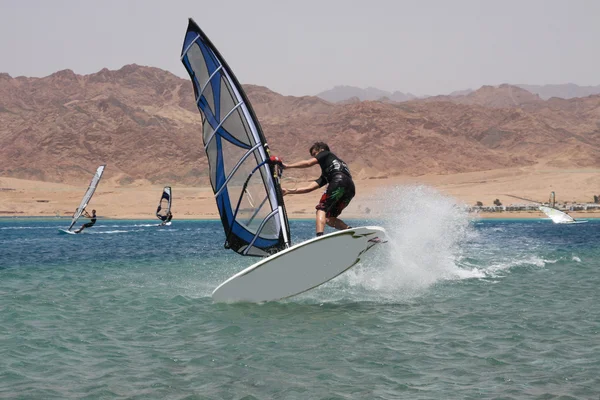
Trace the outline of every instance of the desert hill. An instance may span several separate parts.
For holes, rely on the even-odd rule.
[[[522,89],[508,85],[497,87],[485,86],[474,92],[453,97],[441,96],[399,103],[389,99],[378,101],[353,101],[348,104],[334,104],[314,96],[283,96],[261,86],[244,85],[274,153],[290,161],[308,157],[308,147],[316,140],[326,140],[335,152],[348,162],[355,176],[363,180],[401,175],[445,174],[534,165],[538,164],[566,168],[600,167],[600,96],[571,99],[543,99]],[[130,64],[116,71],[103,70],[91,75],[78,75],[67,69],[43,78],[12,77],[0,73],[0,176],[56,182],[86,182],[99,164],[107,163],[106,177],[116,184],[128,184],[144,180],[154,184],[181,184],[194,185],[207,182],[207,164],[202,145],[200,117],[195,105],[191,82],[160,69]],[[296,179],[319,174],[316,170],[286,172],[286,177]]]

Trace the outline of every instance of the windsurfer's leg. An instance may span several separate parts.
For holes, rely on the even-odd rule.
[[[80,233],[82,231],[86,228],[90,228],[91,227],[96,223],[91,222],[83,224],[79,230],[77,231],[76,232],[76,233]]]
[[[325,227],[327,216],[326,210],[328,206],[327,204],[329,199],[328,192],[324,192],[319,202],[316,207],[316,235],[319,236],[323,235]]]
[[[319,236],[323,235],[324,230],[325,228],[326,218],[326,214],[324,210],[317,210],[316,215],[316,235]]]
[[[345,193],[342,191],[343,196],[336,201],[336,202],[331,205],[329,210],[327,213],[327,225],[339,230],[344,230],[350,228],[344,221],[338,218],[341,213],[347,206],[350,202],[354,195],[354,190]]]

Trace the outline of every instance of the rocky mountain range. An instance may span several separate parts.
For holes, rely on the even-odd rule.
[[[354,175],[360,179],[374,179],[400,175],[443,174],[538,164],[566,168],[600,168],[600,96],[568,99],[554,98],[547,100],[514,86],[484,87],[472,93],[399,102],[390,99],[379,101],[355,101],[344,104],[331,103],[315,96],[294,97],[281,95],[261,86],[244,85],[273,152],[291,161],[307,158],[309,145],[318,140],[325,140],[339,156],[349,163]],[[53,182],[86,183],[99,164],[108,163],[105,177],[123,185],[146,181],[157,184],[203,184],[207,182],[207,163],[202,144],[200,117],[195,105],[191,82],[160,69],[135,65],[128,65],[116,71],[102,70],[94,74],[80,76],[67,69],[43,78],[14,77],[0,73],[0,175]],[[286,170],[286,178],[303,179],[318,174],[317,170]]]
[[[409,101],[419,98],[424,99],[431,96],[416,96],[410,93],[405,93],[398,91],[392,92],[370,87],[365,89],[349,86],[335,86],[334,88],[318,93],[316,96],[333,103],[342,103],[355,102],[357,98],[360,101],[372,100],[376,101],[385,100],[399,102]],[[536,85],[517,84],[513,85],[504,84],[497,87],[508,86],[522,88],[532,94],[537,95],[542,99],[547,100],[553,97],[568,99],[579,97],[586,97],[592,95],[600,94],[600,85],[594,86],[581,86],[571,83],[566,84]],[[465,96],[473,92],[473,88],[451,92],[447,97]]]
[[[447,95],[433,96],[418,100],[424,102],[438,102],[442,101],[451,102],[456,104],[475,105],[480,105],[485,107],[494,108],[518,107],[526,105],[540,104],[544,102],[539,96],[519,87],[506,84],[497,87],[491,86],[482,86],[480,89],[463,94]]]
[[[535,85],[518,84],[517,86],[530,92],[539,95],[542,99],[546,100],[554,97],[566,99],[581,97],[587,97],[587,96],[600,94],[600,85],[592,86],[581,86],[571,83],[566,84]]]
[[[363,89],[357,87],[341,85],[343,86],[337,86],[329,90],[321,92],[316,96],[333,103],[344,102],[356,98],[361,101],[375,101],[383,99],[388,99],[397,102],[409,101],[418,97],[410,93],[404,93],[399,91],[391,92],[371,87]]]

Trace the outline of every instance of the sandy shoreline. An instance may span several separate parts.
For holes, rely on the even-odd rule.
[[[522,197],[542,202],[547,201],[550,192],[555,190],[557,202],[592,202],[593,194],[600,195],[600,172],[595,170],[566,170],[532,167],[447,175],[427,175],[416,177],[398,177],[386,179],[356,180],[357,195],[342,216],[351,219],[370,219],[385,218],[394,213],[394,204],[406,200],[395,194],[397,188],[425,185],[435,189],[442,196],[450,197],[460,205],[474,205],[478,200],[489,206],[497,197],[504,205],[528,203],[510,196]],[[78,205],[87,186],[52,183],[0,177],[0,217],[69,217]],[[114,219],[152,219],[164,185],[153,185],[142,183],[122,187],[106,180],[100,184],[88,208],[95,208],[101,218]],[[173,185],[173,211],[175,219],[219,219],[211,187],[189,187]],[[302,195],[290,195],[285,198],[289,219],[314,219],[315,206],[320,196],[320,191]],[[469,214],[475,218],[546,218],[540,211],[475,213]],[[576,218],[589,218],[600,217],[600,212],[575,212],[570,214]],[[305,184],[284,180],[284,187],[300,186]]]

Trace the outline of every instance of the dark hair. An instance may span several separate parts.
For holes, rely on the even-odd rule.
[[[326,143],[322,142],[316,142],[310,147],[309,152],[311,155],[312,156],[313,151],[316,151],[317,154],[321,152],[322,151],[330,151],[329,147]]]

